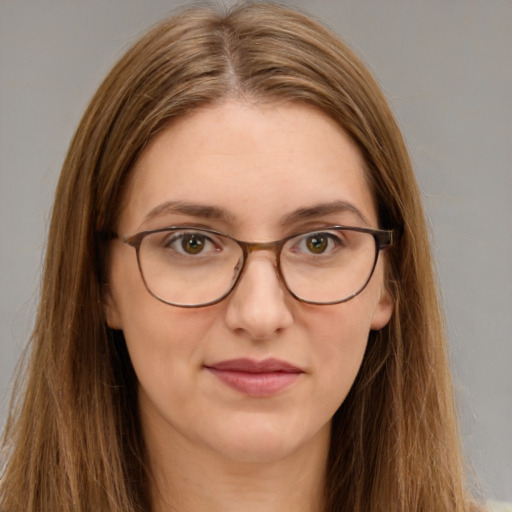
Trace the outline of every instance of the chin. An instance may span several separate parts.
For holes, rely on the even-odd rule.
[[[307,450],[307,447],[314,443],[321,442],[324,438],[327,446],[329,439],[329,429],[316,432],[309,432],[299,425],[294,426],[300,428],[292,428],[281,421],[259,421],[254,419],[249,422],[235,422],[228,426],[224,425],[222,442],[219,448],[227,458],[237,462],[250,463],[270,463],[285,459],[302,450]]]

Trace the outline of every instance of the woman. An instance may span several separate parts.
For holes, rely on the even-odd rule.
[[[6,464],[0,492],[1,511],[175,511],[211,510],[378,511],[471,511],[479,508],[466,491],[443,333],[421,203],[402,136],[377,85],[358,59],[334,35],[302,15],[278,6],[249,3],[223,16],[207,8],[194,8],[161,23],[129,50],[102,84],[86,112],[71,145],[58,186],[51,223],[42,294],[25,389],[5,433]]]

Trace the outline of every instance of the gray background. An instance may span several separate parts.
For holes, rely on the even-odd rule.
[[[512,258],[512,127],[512,0],[350,0],[309,2],[296,0],[285,2],[305,9],[322,19],[351,44],[375,72],[398,117],[412,153],[431,225],[435,255],[446,312],[456,387],[460,405],[464,443],[477,472],[485,496],[512,500]],[[29,334],[37,300],[38,281],[52,195],[67,145],[90,96],[121,53],[146,27],[183,2],[128,0],[89,0],[85,2],[57,0],[0,0],[0,425],[4,424],[14,368]]]

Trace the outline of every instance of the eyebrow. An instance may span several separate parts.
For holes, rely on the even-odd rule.
[[[148,222],[159,217],[170,214],[179,214],[208,219],[218,220],[233,224],[236,218],[225,209],[217,206],[208,205],[179,201],[167,201],[153,208],[144,218],[144,223]],[[315,218],[331,214],[348,212],[353,214],[357,217],[364,223],[369,226],[370,222],[358,208],[349,202],[341,200],[338,200],[326,203],[319,203],[311,206],[298,209],[281,217],[281,223],[285,225]]]
[[[370,223],[363,213],[354,205],[349,202],[341,200],[337,200],[327,203],[320,203],[307,207],[298,209],[282,217],[283,224],[289,224],[331,214],[348,212],[353,214],[359,218],[364,223],[370,227]]]
[[[234,222],[234,217],[223,208],[209,205],[204,205],[180,201],[168,201],[153,208],[144,218],[143,222],[145,223],[161,216],[171,214],[179,214],[209,219],[220,220],[227,222]]]

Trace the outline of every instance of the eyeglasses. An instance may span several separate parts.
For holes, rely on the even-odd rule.
[[[389,230],[377,230],[359,227],[333,226],[292,235],[280,240],[266,243],[254,243],[241,241],[219,231],[178,226],[149,230],[127,237],[114,237],[135,248],[141,276],[149,293],[162,302],[178,307],[191,308],[213,305],[225,299],[235,287],[241,276],[251,253],[257,251],[271,251],[275,253],[278,277],[293,297],[305,304],[327,305],[345,302],[359,294],[369,282],[377,263],[379,252],[394,243],[394,232]]]

